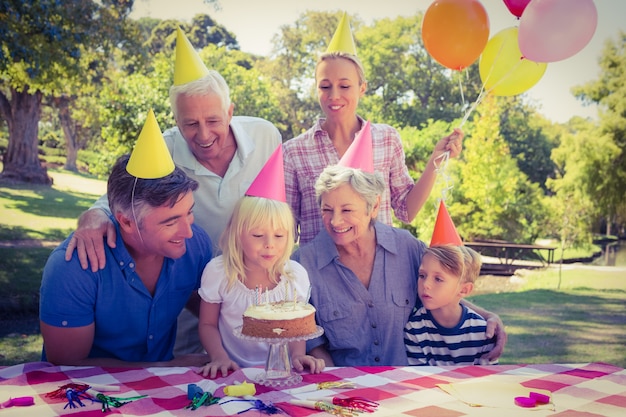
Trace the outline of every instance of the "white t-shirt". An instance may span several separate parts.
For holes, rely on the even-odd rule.
[[[210,261],[205,268],[202,277],[201,286],[198,292],[203,301],[211,303],[221,303],[220,314],[218,324],[223,345],[230,358],[241,367],[247,367],[265,365],[269,349],[269,343],[246,340],[235,336],[234,329],[243,325],[242,316],[247,307],[253,304],[257,295],[255,289],[250,289],[238,280],[228,292],[227,288],[228,282],[224,270],[223,258],[221,254]],[[305,301],[310,287],[308,275],[303,266],[290,259],[287,264],[287,270],[291,270],[294,280],[289,280],[282,275],[279,284],[267,293],[270,302],[276,302],[286,300],[293,300],[293,292],[295,287],[298,300]],[[263,289],[262,300],[266,301],[266,292]]]

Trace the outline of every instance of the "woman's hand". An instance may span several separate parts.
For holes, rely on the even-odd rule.
[[[464,136],[464,132],[459,128],[455,128],[451,134],[440,139],[435,146],[433,153],[434,155],[438,156],[445,152],[449,152],[451,158],[455,158],[459,156],[461,152],[462,148],[462,141]]]

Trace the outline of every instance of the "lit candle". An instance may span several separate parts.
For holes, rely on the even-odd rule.
[[[269,287],[266,287],[266,293],[265,291],[266,297],[266,303],[269,304]]]

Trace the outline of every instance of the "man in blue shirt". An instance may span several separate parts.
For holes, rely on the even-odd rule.
[[[83,269],[76,253],[68,263],[64,259],[67,246],[71,236],[52,252],[45,266],[41,288],[40,309],[41,330],[44,341],[44,359],[59,365],[143,366],[201,366],[209,360],[204,354],[191,354],[173,358],[177,315],[196,298],[202,272],[212,255],[212,246],[208,235],[200,228],[193,225],[193,192],[199,185],[172,163],[172,172],[160,178],[146,179],[129,174],[129,156],[123,156],[116,162],[108,181],[107,193],[117,234],[117,243],[114,249],[105,244],[106,267],[95,272]]]

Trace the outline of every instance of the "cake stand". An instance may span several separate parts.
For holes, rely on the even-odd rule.
[[[241,332],[242,326],[239,326],[234,329],[235,336],[245,340],[269,343],[270,347],[265,366],[265,371],[256,376],[255,382],[261,385],[275,387],[286,386],[296,384],[302,381],[302,376],[292,371],[292,363],[288,348],[289,342],[308,340],[321,336],[324,332],[322,327],[316,325],[316,331],[310,334],[306,335],[287,338],[266,338],[243,335]]]

